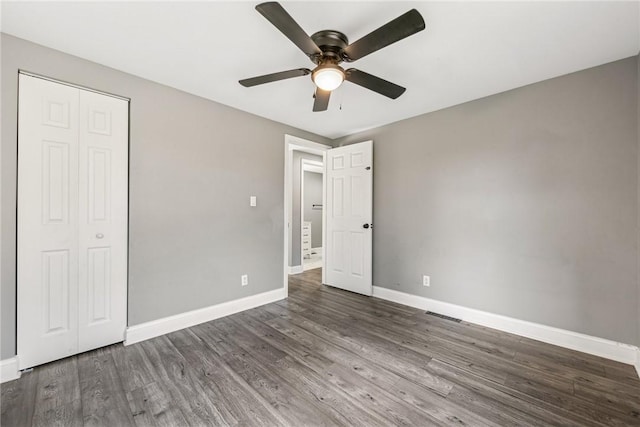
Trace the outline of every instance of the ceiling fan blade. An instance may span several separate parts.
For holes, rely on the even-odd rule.
[[[382,26],[351,44],[344,49],[346,56],[345,60],[350,62],[360,59],[367,55],[414,34],[425,29],[425,22],[421,15],[416,9],[412,9],[404,14]]]
[[[396,99],[406,91],[406,88],[400,86],[375,76],[359,70],[353,68],[346,70],[345,80],[361,86],[388,97],[392,99]]]
[[[332,91],[327,91],[317,88],[315,94],[315,98],[313,108],[313,112],[318,112],[327,110],[330,97]]]
[[[311,72],[309,69],[302,68],[296,69],[259,76],[245,79],[239,81],[240,84],[246,87],[250,87],[266,83],[307,75]]]
[[[266,2],[256,6],[256,10],[268,20],[288,38],[301,50],[309,57],[322,54],[322,52],[309,36],[287,12],[278,2]]]

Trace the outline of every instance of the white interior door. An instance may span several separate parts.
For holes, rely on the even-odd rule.
[[[328,150],[325,165],[326,187],[326,213],[325,284],[367,295],[372,295],[372,206],[373,160],[372,141],[368,141]]]
[[[17,342],[20,370],[94,348],[123,340],[126,321],[128,106],[126,101],[37,78],[19,74],[18,163]]]

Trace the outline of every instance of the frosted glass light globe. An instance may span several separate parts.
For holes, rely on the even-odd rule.
[[[326,67],[328,68],[321,68],[313,73],[312,78],[317,87],[322,90],[329,91],[334,90],[340,86],[344,80],[344,74],[342,70],[338,67],[335,68],[331,67],[332,68]]]

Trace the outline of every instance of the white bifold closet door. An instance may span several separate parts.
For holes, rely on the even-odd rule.
[[[127,212],[128,190],[128,101],[31,76],[19,74],[18,164],[17,349],[20,370],[123,340],[126,326],[127,294]]]

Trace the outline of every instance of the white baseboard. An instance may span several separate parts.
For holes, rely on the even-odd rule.
[[[460,319],[469,322],[529,338],[628,364],[635,365],[640,374],[638,358],[640,354],[638,347],[584,334],[499,315],[406,293],[381,287],[373,286],[373,296],[427,311],[431,311]]]
[[[298,265],[300,266],[289,266],[288,274],[292,275],[293,274],[299,274],[303,272],[303,265]]]
[[[636,360],[635,365],[634,365],[639,378],[640,378],[640,349],[639,347],[636,351]]]
[[[124,345],[129,345],[189,327],[256,307],[283,299],[287,296],[284,288],[278,289],[207,307],[132,326],[126,329]]]
[[[0,360],[0,383],[4,383],[10,381],[20,378],[21,374],[19,370],[18,358],[19,357],[15,356],[8,359]]]

